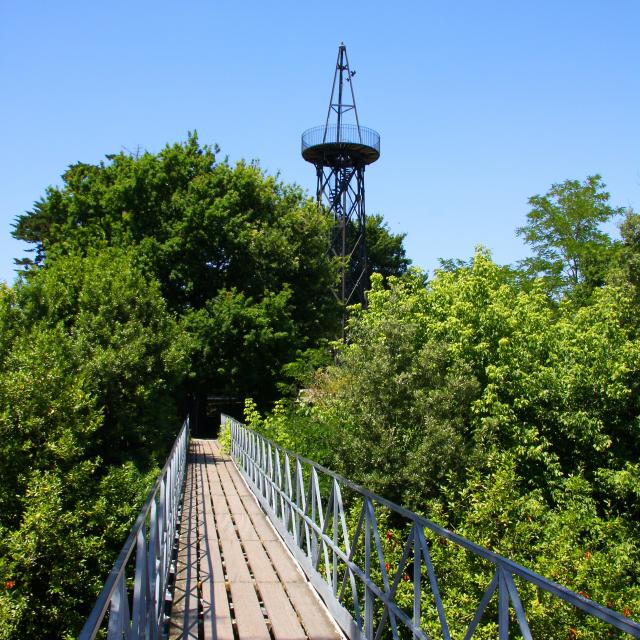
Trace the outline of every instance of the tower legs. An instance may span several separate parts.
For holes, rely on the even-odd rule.
[[[366,304],[365,291],[368,287],[366,240],[366,224],[364,178],[364,165],[345,164],[329,167],[321,165],[316,166],[318,182],[317,187],[318,202],[326,206],[332,215],[333,221],[330,238],[330,254],[342,260],[339,286],[335,292],[337,298],[345,307],[357,303]]]

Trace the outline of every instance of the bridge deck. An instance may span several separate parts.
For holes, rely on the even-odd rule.
[[[178,547],[177,570],[170,623],[169,638],[209,640],[335,640],[342,637],[310,585],[268,521],[229,457],[222,454],[214,441],[191,439],[183,500],[182,522]]]

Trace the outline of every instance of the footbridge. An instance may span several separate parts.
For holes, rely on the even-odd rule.
[[[398,639],[547,638],[577,639],[583,636],[579,625],[586,625],[588,638],[640,637],[640,624],[464,538],[361,487],[307,459],[286,450],[233,419],[222,416],[231,433],[231,455],[224,454],[217,441],[189,438],[188,422],[183,426],[171,453],[132,530],[79,637],[83,640],[102,638],[122,640],[153,639],[279,640]],[[472,615],[461,621],[447,578],[446,554],[459,561],[463,555],[473,562],[486,585],[476,596],[459,594],[458,598],[473,598]],[[560,614],[558,627],[531,621],[526,611],[540,602]]]

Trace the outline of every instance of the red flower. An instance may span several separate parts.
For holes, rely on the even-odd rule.
[[[387,530],[386,533],[386,535],[387,541],[391,541],[392,537],[392,533],[391,530]]]
[[[385,563],[385,568],[388,573],[390,570],[390,565],[387,561],[387,563]]]
[[[405,573],[404,575],[403,573],[403,580],[405,581],[409,581],[410,579],[409,575]]]
[[[625,606],[623,609],[623,615],[626,617],[630,617],[631,613],[631,610],[628,608],[630,607]]]
[[[5,588],[7,589],[11,589],[15,586],[15,582],[14,580],[10,580],[5,582]]]

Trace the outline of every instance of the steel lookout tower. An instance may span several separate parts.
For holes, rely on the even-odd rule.
[[[307,130],[302,134],[302,157],[316,167],[317,183],[316,193],[318,204],[324,204],[332,214],[334,222],[330,239],[330,253],[342,259],[340,284],[335,296],[344,306],[357,303],[365,304],[364,292],[368,285],[367,265],[365,197],[364,176],[365,167],[378,159],[380,155],[380,136],[376,131],[360,125],[353,87],[353,78],[356,72],[350,69],[345,45],[341,43],[339,47],[326,123]]]

